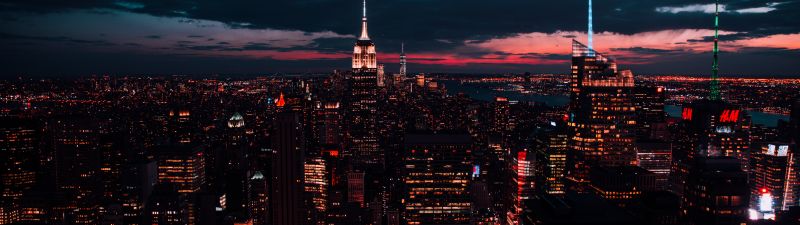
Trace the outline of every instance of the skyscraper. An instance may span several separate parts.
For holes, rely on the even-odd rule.
[[[38,149],[39,131],[33,120],[19,118],[0,118],[0,160],[0,180],[3,180],[0,184],[0,224],[9,224],[17,221],[18,205],[23,193],[33,187],[36,181],[36,173],[39,163],[38,159],[39,147]]]
[[[54,133],[54,145],[56,170],[55,172],[57,185],[60,190],[66,192],[73,202],[66,204],[66,208],[74,219],[76,224],[92,224],[96,222],[99,192],[101,187],[99,172],[102,160],[100,146],[100,138],[110,131],[104,122],[74,115],[67,115],[52,122]]]
[[[431,135],[421,134],[419,135],[407,135],[405,139],[405,151],[404,166],[402,170],[402,178],[405,186],[404,197],[405,218],[409,224],[467,224],[470,220],[472,200],[469,196],[469,183],[472,169],[471,153],[472,143],[468,135],[455,135],[437,134]]]
[[[342,117],[339,102],[332,101],[328,102],[320,103],[317,109],[319,114],[317,118],[319,124],[318,128],[319,142],[323,147],[336,147],[340,144],[342,128],[341,121],[342,123]]]
[[[569,139],[563,124],[553,123],[557,126],[543,127],[536,131],[535,146],[537,151],[536,164],[539,174],[536,187],[549,195],[561,195],[565,194],[565,187],[564,183],[567,167],[567,155]]]
[[[771,213],[774,219],[775,211],[786,211],[791,206],[796,205],[797,195],[796,191],[797,181],[797,176],[794,156],[789,144],[783,143],[769,143],[762,145],[758,152],[751,153],[751,190],[750,209],[757,211],[759,218],[769,218],[769,215],[763,215]],[[759,199],[763,196],[770,196],[766,199]]]
[[[635,118],[636,114],[633,102],[633,89],[634,85],[633,74],[629,71],[618,71],[615,61],[604,56],[576,41],[573,41],[572,64],[572,74],[570,79],[571,101],[569,107],[568,124],[570,128],[570,139],[571,157],[575,165],[571,170],[569,178],[575,182],[582,183],[587,182],[588,167],[595,165],[617,166],[632,165],[636,162],[634,145],[636,122]]]
[[[304,205],[304,153],[305,149],[300,116],[295,112],[288,110],[277,114],[273,125],[272,144],[272,148],[274,152],[272,164],[272,168],[269,203],[269,207],[272,225],[290,225],[305,224],[306,211]]]
[[[406,60],[406,56],[404,50],[404,43],[401,43],[401,47],[400,62],[400,69],[399,74],[404,77],[406,76],[407,70],[406,64],[407,64]]]
[[[384,160],[383,152],[379,148],[377,134],[376,116],[377,110],[377,74],[378,72],[375,45],[369,38],[367,30],[366,3],[364,0],[363,10],[361,35],[355,43],[352,64],[352,75],[350,81],[350,100],[348,117],[349,129],[349,140],[346,155],[351,156],[355,164],[364,165],[382,165]]]
[[[224,190],[226,202],[226,211],[233,212],[243,213],[247,204],[246,198],[247,182],[249,177],[247,173],[248,166],[245,124],[243,116],[239,113],[235,113],[228,121],[228,128],[226,134],[226,139],[224,151],[221,155],[224,160],[224,165],[220,168],[215,169],[223,171],[222,177],[217,178],[224,182]],[[216,160],[220,160],[218,157]]]
[[[198,146],[177,145],[167,146],[161,146],[156,149],[158,162],[157,167],[158,179],[160,183],[170,183],[176,188],[178,193],[194,193],[199,191],[205,183],[205,159],[202,147]]]
[[[664,87],[647,85],[637,85],[634,90],[634,102],[636,107],[637,125],[637,138],[642,139],[657,140],[661,141],[666,140],[666,122],[667,116],[664,110],[665,106],[666,92]]]
[[[719,17],[717,12],[715,19],[714,65],[711,85],[708,97],[691,103],[683,107],[681,115],[682,120],[674,137],[672,171],[670,177],[673,188],[678,193],[687,189],[680,186],[683,185],[694,159],[701,157],[730,156],[740,160],[739,164],[745,172],[749,171],[749,155],[751,126],[749,118],[740,106],[722,100],[717,80],[718,48],[716,34]]]
[[[305,182],[304,187],[308,207],[307,208],[309,224],[325,224],[325,220],[327,208],[328,192],[329,183],[328,180],[328,174],[326,162],[322,156],[312,156],[314,157],[307,158],[304,167],[304,178]]]
[[[32,120],[17,118],[1,118],[0,123],[0,152],[0,156],[3,160],[0,163],[0,178],[2,178],[2,195],[0,198],[16,201],[24,191],[30,188],[35,184],[36,172],[38,168],[38,155],[39,151],[38,144],[40,133],[34,121]]]
[[[386,79],[384,67],[384,64],[378,64],[377,75],[377,86],[380,87],[384,87],[385,85]]]
[[[256,171],[253,176],[249,179],[248,184],[248,203],[249,207],[248,207],[251,219],[252,219],[253,225],[266,225],[268,220],[267,213],[268,207],[268,186],[264,176],[260,171]]]
[[[206,157],[202,145],[187,143],[183,144],[166,145],[157,147],[154,152],[157,154],[157,174],[159,183],[168,185],[173,188],[176,195],[180,195],[181,201],[186,201],[178,204],[186,204],[185,207],[180,209],[186,210],[187,224],[195,224],[197,221],[197,210],[195,202],[190,197],[199,192],[203,189],[206,183]],[[172,194],[166,193],[162,194],[166,196],[171,196]],[[176,207],[182,207],[184,206],[173,206]]]
[[[740,224],[745,221],[750,193],[748,185],[747,174],[741,170],[738,158],[724,157],[704,157],[696,158],[691,165],[682,199],[684,209],[683,213],[691,224]]]
[[[364,183],[364,179],[365,173],[358,171],[351,171],[347,173],[347,202],[356,204],[360,207],[364,207],[365,202]]]

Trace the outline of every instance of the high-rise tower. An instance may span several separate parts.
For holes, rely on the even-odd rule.
[[[715,37],[713,50],[714,55],[709,97],[705,99],[701,99],[689,104],[684,105],[682,112],[682,121],[674,134],[673,155],[673,162],[670,181],[673,190],[677,192],[684,190],[682,186],[686,184],[687,172],[691,170],[692,161],[700,157],[710,157],[723,156],[734,157],[740,160],[740,165],[745,172],[749,172],[750,141],[750,118],[741,107],[723,100],[720,96],[718,76],[718,28],[719,10],[715,15]],[[719,6],[717,2],[717,10]]]
[[[470,136],[457,134],[409,134],[404,138],[405,154],[401,171],[404,183],[403,204],[407,224],[468,224],[471,214],[472,200],[469,193],[470,175],[473,169],[471,156],[473,147],[473,143]]]
[[[714,26],[715,26],[713,54],[712,75],[710,83],[710,91],[709,100],[720,100],[718,73],[719,68],[718,63],[718,50],[719,52],[718,43],[718,39],[719,17],[719,4],[717,0],[715,3],[715,22]]]
[[[305,149],[303,131],[301,124],[301,116],[297,113],[290,110],[276,114],[273,124],[272,147],[274,154],[271,165],[271,178],[269,204],[269,214],[271,217],[271,224],[278,225],[286,225],[303,224],[306,210],[304,206],[304,199],[303,195],[304,185],[304,160]]]
[[[378,67],[376,61],[376,56],[375,45],[370,39],[367,32],[366,3],[364,0],[363,10],[361,35],[355,44],[353,56],[352,75],[350,81],[349,109],[347,114],[348,128],[348,140],[345,155],[351,156],[354,163],[358,165],[382,165],[383,161],[383,152],[378,148],[377,129],[376,125],[378,78]]]
[[[405,76],[407,72],[406,65],[406,56],[404,52],[404,43],[401,44],[400,64],[400,71],[399,73],[401,76]]]
[[[592,48],[591,2],[590,0],[589,15],[589,46],[574,40],[572,44],[572,62],[570,82],[570,104],[567,124],[569,128],[569,158],[575,166],[570,168],[568,178],[578,184],[586,184],[589,180],[588,176],[589,168],[596,166],[627,166],[635,164],[636,156],[634,146],[636,122],[635,118],[636,112],[633,97],[634,80],[632,72],[628,70],[618,71],[616,61],[597,52]],[[579,190],[585,185],[578,185]]]

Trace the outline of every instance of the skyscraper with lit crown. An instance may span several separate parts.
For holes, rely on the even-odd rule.
[[[383,156],[383,152],[379,149],[377,136],[376,117],[377,109],[376,105],[377,101],[377,89],[378,81],[377,76],[378,70],[375,46],[368,36],[367,28],[366,7],[366,0],[363,4],[362,26],[361,34],[355,44],[354,48],[352,64],[352,75],[350,81],[350,100],[348,116],[349,129],[346,155],[351,156],[355,164],[366,165],[382,165],[384,160]]]
[[[636,115],[633,94],[634,81],[632,72],[628,70],[618,71],[616,61],[597,52],[592,48],[591,31],[591,0],[589,6],[589,47],[573,39],[572,46],[572,62],[570,82],[571,102],[569,106],[568,121],[570,140],[571,159],[574,165],[570,170],[568,178],[578,183],[588,182],[588,171],[591,166],[622,166],[636,164],[634,143],[636,123]]]
[[[740,160],[740,165],[745,172],[749,171],[750,133],[751,128],[749,115],[739,106],[723,100],[718,83],[718,41],[716,33],[718,29],[719,13],[715,13],[715,37],[713,47],[713,65],[708,98],[695,101],[689,104],[685,104],[681,113],[682,120],[674,137],[673,162],[670,180],[673,190],[680,194],[684,184],[692,162],[696,158],[705,157],[728,156]]]

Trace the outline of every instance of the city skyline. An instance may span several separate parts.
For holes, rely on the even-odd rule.
[[[257,3],[244,2],[223,4],[202,2],[171,4],[155,2],[122,1],[46,4],[10,1],[2,6],[2,26],[7,28],[2,35],[3,60],[10,64],[0,76],[11,77],[30,75],[51,76],[86,75],[215,74],[324,73],[347,68],[351,40],[357,37],[359,27],[350,21],[357,20],[359,1],[332,1],[324,0]],[[398,71],[401,51],[404,45],[410,72],[493,73],[565,73],[569,63],[570,40],[586,40],[586,2],[503,2],[463,1],[459,3],[397,2],[370,2],[371,38],[379,43],[379,64],[385,64],[387,71]],[[642,74],[673,74],[708,75],[713,28],[714,1],[672,1],[650,2],[628,1],[594,1],[594,46],[598,52],[613,52],[612,56],[626,68]],[[720,6],[720,41],[721,75],[796,76],[793,67],[800,55],[800,27],[795,12],[800,6],[798,1],[771,2],[723,1]]]
[[[765,66],[776,72],[797,57],[759,52],[781,60],[756,61],[748,51],[767,45],[773,50],[795,51],[794,34],[725,30],[731,15],[768,14],[794,2],[768,3],[764,6],[719,3],[655,8],[656,15],[695,13],[710,29],[661,28],[624,34],[607,30],[608,6],[631,1],[588,0],[569,6],[570,18],[583,18],[585,31],[503,35],[513,26],[495,30],[493,36],[447,35],[463,38],[456,46],[425,46],[425,40],[440,34],[418,35],[397,45],[378,14],[401,10],[361,0],[359,7],[360,20],[336,18],[353,11],[330,6],[329,31],[274,29],[228,17],[214,24],[195,12],[206,3],[192,2],[189,11],[149,11],[173,7],[163,2],[51,3],[46,6],[93,9],[79,21],[116,26],[45,31],[46,33],[116,30],[96,40],[59,36],[24,36],[1,33],[11,49],[5,56],[28,56],[66,51],[70,57],[46,55],[35,69],[25,67],[24,58],[8,60],[9,71],[24,69],[26,74],[0,80],[0,224],[251,225],[642,225],[800,225],[800,76],[748,78],[732,76]],[[239,68],[242,59],[274,60],[274,68],[289,69],[287,62],[301,64],[306,72],[230,76],[218,71]],[[127,42],[128,50],[109,40],[155,29],[171,35],[147,35],[148,43]],[[659,71],[705,65],[697,74],[647,74],[648,66],[677,62]],[[304,26],[312,12],[295,13],[289,7],[269,18],[283,16],[289,26]],[[124,69],[124,73],[67,75],[82,67],[100,70]],[[357,37],[335,30],[339,23],[360,24]],[[277,2],[272,6],[325,5],[328,0]],[[2,23],[26,24],[26,31],[50,28],[7,17]],[[554,73],[513,72],[514,68],[560,68]],[[67,78],[37,77],[30,74],[55,69]],[[177,67],[205,71],[199,74],[162,74]],[[518,3],[489,4],[479,11],[493,12]],[[34,11],[23,3],[0,3],[3,8]],[[463,14],[438,13],[439,18],[470,17],[472,12],[462,7]],[[43,21],[55,12],[39,11],[30,13]],[[335,39],[347,40],[348,51],[334,43],[321,43]],[[142,23],[140,15],[150,13],[154,24]],[[350,67],[339,65],[339,55],[348,56]],[[14,51],[27,48],[48,48],[37,53]],[[686,62],[660,61],[665,54]],[[471,75],[438,71],[464,69]],[[431,28],[454,21],[430,21]],[[479,33],[483,27],[480,21],[469,29]],[[120,61],[106,54],[132,56]],[[117,68],[119,61],[136,68]],[[163,72],[135,74],[153,68]],[[669,49],[658,44],[667,39]],[[88,64],[68,64],[89,59]],[[247,8],[241,14],[260,10]],[[151,63],[138,61],[144,55]],[[70,20],[58,20],[55,27]]]

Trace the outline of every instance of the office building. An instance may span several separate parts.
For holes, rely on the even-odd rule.
[[[304,157],[305,151],[303,131],[299,114],[288,110],[277,114],[273,125],[272,144],[272,148],[274,152],[272,160],[269,202],[269,207],[272,225],[297,225],[306,223],[306,209],[304,203]]]
[[[469,193],[469,183],[473,168],[471,159],[472,143],[468,135],[430,134],[406,134],[404,165],[402,169],[402,178],[405,188],[403,197],[404,217],[409,224],[468,224],[470,220],[472,200]]]

